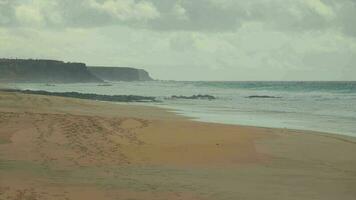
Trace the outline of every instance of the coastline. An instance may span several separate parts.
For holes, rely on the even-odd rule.
[[[133,95],[145,97],[153,96],[158,102],[146,102],[148,104],[172,108],[187,116],[200,119],[199,121],[252,126],[276,128],[284,128],[334,133],[356,137],[355,115],[354,96],[354,83],[342,83],[338,84],[334,83],[324,83],[320,82],[312,83],[298,83],[294,86],[290,83],[286,82],[278,83],[257,82],[226,83],[212,84],[208,82],[196,82],[192,83],[186,82],[165,82],[153,81],[144,83],[136,82],[112,82],[112,87],[101,87],[94,84],[59,84],[54,87],[41,84],[18,84],[10,85],[14,88],[18,88],[24,90],[47,91],[54,95],[76,95],[71,92],[81,93],[82,95],[77,94],[76,97],[83,97],[87,96],[92,99],[103,98],[122,100],[127,101],[131,99],[126,95]],[[196,100],[172,99],[169,97],[176,95],[190,96],[196,94],[209,94],[215,96],[216,100]],[[246,98],[252,95],[268,95],[283,98]],[[85,95],[85,93],[93,93],[90,95]],[[257,85],[256,89],[250,88]],[[118,98],[113,96],[118,94]],[[173,90],[169,88],[177,88]]]
[[[352,137],[318,132],[209,123],[192,121],[185,117],[177,115],[168,110],[151,106],[131,105],[55,97],[0,92],[0,110],[1,114],[0,143],[0,195],[16,196],[18,190],[28,195],[34,195],[38,198],[60,199],[60,195],[73,199],[114,199],[118,197],[141,199],[314,199],[354,199],[356,195],[355,189],[356,181],[356,139]],[[90,192],[84,196],[82,189]],[[24,163],[30,167],[22,167]]]
[[[183,116],[194,121],[201,122],[232,125],[251,127],[267,128],[276,129],[285,129],[293,131],[301,131],[315,133],[322,133],[334,135],[344,136],[354,138],[356,137],[355,133],[349,131],[347,132],[332,130],[325,128],[320,128],[311,127],[295,126],[291,126],[291,124],[284,126],[276,125],[274,124],[260,123],[256,120],[252,122],[244,122],[236,120],[232,120],[228,117],[234,117],[232,116],[223,116],[225,117],[218,116],[213,118],[204,116],[205,113],[195,114],[197,113],[186,111],[188,109],[175,106],[167,105],[157,105],[157,107],[166,109],[173,110],[174,113],[178,115]],[[237,114],[233,114],[236,116]]]
[[[0,85],[0,92],[18,93],[27,94],[48,96],[61,97],[89,100],[104,102],[113,102],[118,104],[122,103],[125,105],[130,105],[147,106],[151,106],[166,109],[164,110],[169,110],[175,114],[197,122],[202,122],[220,124],[233,125],[249,127],[267,128],[278,129],[284,129],[292,131],[301,131],[319,134],[327,134],[344,136],[354,138],[352,137],[356,137],[352,132],[343,132],[339,130],[338,131],[325,128],[321,128],[321,126],[313,127],[294,126],[290,124],[283,126],[277,125],[273,123],[265,123],[257,122],[260,120],[256,120],[252,123],[248,123],[241,121],[231,120],[227,115],[223,118],[219,117],[207,118],[203,113],[199,114],[195,114],[177,106],[166,104],[161,104],[164,102],[158,99],[160,98],[150,96],[130,95],[108,95],[91,93],[73,92],[51,92],[44,90],[14,89],[10,86],[5,87]],[[231,118],[234,116],[230,116]]]
[[[89,100],[103,102],[101,103],[115,102],[116,104],[129,105],[133,105],[149,107],[151,106],[161,108],[174,114],[180,116],[184,118],[192,121],[209,123],[214,124],[234,125],[242,127],[247,127],[269,129],[281,129],[289,131],[298,132],[306,132],[310,134],[326,134],[326,137],[335,138],[337,139],[338,136],[344,136],[344,138],[354,138],[356,137],[345,133],[340,133],[324,131],[307,129],[303,129],[283,127],[268,126],[250,125],[235,123],[230,123],[214,121],[205,120],[198,117],[194,117],[190,116],[177,108],[173,106],[165,106],[149,103],[160,102],[153,97],[146,96],[124,95],[104,95],[86,94],[74,92],[61,92],[63,93],[56,92],[52,92],[32,90],[24,90],[0,88],[0,92],[18,93],[25,94],[39,95],[46,96],[63,97],[68,98]],[[346,141],[346,139],[341,139]]]

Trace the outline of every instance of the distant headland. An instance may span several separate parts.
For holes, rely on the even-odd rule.
[[[97,66],[95,67],[89,66],[88,68],[91,73],[101,79],[111,81],[151,81],[153,80],[150,76],[148,72],[142,69],[131,68],[125,67],[101,67]]]
[[[145,70],[132,68],[114,67],[87,67],[85,63],[66,62],[55,60],[27,59],[0,59],[0,82],[10,82],[14,83],[18,82],[23,83],[78,83],[101,82],[106,80],[111,81],[146,81],[153,80]]]

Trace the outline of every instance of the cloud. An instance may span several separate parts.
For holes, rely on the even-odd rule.
[[[39,7],[37,7],[34,5],[21,5],[15,8],[15,15],[18,22],[22,25],[41,25],[44,21],[44,17],[41,12]]]
[[[192,1],[184,0],[179,1],[175,0],[151,0],[159,9],[162,14],[162,17],[156,20],[151,21],[150,26],[151,29],[165,31],[174,31],[178,30],[189,31],[205,31],[212,32],[227,31],[231,31],[236,30],[240,25],[242,19],[243,21],[244,11],[237,7],[234,9],[226,9],[220,6],[215,1],[209,0],[196,0]]]
[[[214,33],[196,32],[176,32],[166,31],[160,32],[143,29],[136,29],[124,26],[108,26],[89,29],[75,28],[68,28],[64,30],[42,30],[27,28],[20,28],[10,29],[0,28],[0,55],[5,57],[44,58],[84,62],[90,65],[126,66],[144,68],[151,72],[153,76],[161,79],[196,80],[287,80],[283,78],[287,73],[289,80],[304,80],[308,79],[339,80],[332,76],[344,72],[343,78],[351,80],[355,72],[356,54],[356,44],[353,38],[345,37],[340,33],[332,31],[322,32],[306,32],[302,34],[292,34],[271,30],[266,30],[262,23],[249,22],[243,24],[239,30],[235,32]]]
[[[153,6],[151,2],[146,1],[142,1],[136,2],[133,0],[109,0],[101,2],[101,3],[95,0],[90,0],[89,5],[93,8],[108,14],[112,16],[113,18],[124,21],[129,20],[148,20],[157,18],[160,15],[156,8]]]
[[[336,79],[332,74],[336,74],[344,79],[352,79],[352,75],[356,73],[356,29],[354,25],[356,17],[356,0],[350,0],[191,0],[25,0],[0,0],[0,55],[5,57],[48,58],[70,61],[78,61],[96,65],[130,66],[145,68],[158,78],[174,79],[237,80],[255,80],[259,79],[282,80],[285,76],[289,79],[310,79],[314,77],[332,80]]]
[[[0,26],[11,26],[13,23],[15,18],[14,5],[16,1],[4,0],[0,0]]]
[[[174,6],[173,8],[173,12],[172,10],[174,16],[179,20],[189,20],[189,17],[187,16],[187,12],[185,8],[183,7],[182,6],[178,1]]]
[[[41,26],[45,28],[91,27],[109,26],[114,24],[139,23],[143,26],[147,20],[152,20],[160,17],[160,13],[150,1],[120,0],[50,0],[0,0],[0,25],[5,26]]]
[[[356,26],[353,24],[355,24],[356,14],[356,1],[351,1],[353,0],[347,1],[344,0],[342,4],[337,4],[337,10],[339,14],[339,17],[335,20],[336,22],[334,23],[340,24],[340,26],[343,32],[344,33],[350,36],[356,37]]]
[[[197,42],[196,36],[192,34],[186,33],[182,34],[176,34],[170,38],[170,46],[172,50],[180,52],[189,51],[196,48]]]
[[[122,25],[159,31],[194,31],[217,32],[233,32],[240,28],[242,23],[251,22],[258,22],[263,23],[265,28],[281,31],[299,32],[310,31],[321,31],[329,29],[338,29],[348,36],[356,36],[356,27],[351,25],[356,17],[356,1],[352,0],[254,0],[248,1],[234,0],[119,0],[24,0],[0,0],[0,26],[42,26],[50,28],[62,28],[75,27],[90,28],[115,25]]]
[[[331,19],[335,17],[335,15],[334,11],[332,7],[327,5],[320,0],[304,0],[304,2],[307,6],[313,10],[318,14],[322,16],[327,19]]]

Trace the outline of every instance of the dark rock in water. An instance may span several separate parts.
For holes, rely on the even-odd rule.
[[[57,85],[48,83],[44,85],[46,86],[53,87]]]
[[[108,83],[105,83],[101,84],[96,85],[98,86],[112,86],[112,84]]]
[[[98,82],[102,82],[102,80],[91,74],[84,63],[66,63],[61,61],[51,60],[15,59],[0,59],[0,82],[15,82],[48,83],[75,83]]]
[[[193,100],[198,99],[209,100],[213,100],[217,98],[211,95],[202,95],[198,94],[200,95],[186,96],[178,96],[174,95],[170,98],[175,99],[188,99]]]
[[[282,98],[280,97],[273,96],[263,95],[254,95],[246,97],[247,98]]]
[[[92,73],[96,76],[104,80],[113,81],[151,81],[153,80],[150,76],[147,71],[140,69],[131,68],[123,67],[88,67],[91,73]]]
[[[155,97],[142,96],[130,95],[108,95],[90,94],[74,92],[56,92],[40,91],[24,90],[8,89],[4,89],[0,91],[9,92],[17,92],[27,94],[43,95],[52,96],[66,97],[73,98],[83,99],[96,100],[103,101],[122,102],[158,102]]]

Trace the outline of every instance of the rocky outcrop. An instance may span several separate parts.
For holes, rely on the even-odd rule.
[[[106,95],[92,94],[73,92],[57,92],[39,91],[27,90],[7,89],[0,89],[0,91],[9,92],[14,92],[26,94],[44,95],[49,96],[54,96],[72,98],[84,99],[93,100],[103,101],[120,102],[160,102],[154,97],[147,96],[127,95]]]
[[[252,95],[245,98],[282,98],[280,97],[274,96],[262,95]]]
[[[217,98],[211,95],[205,95],[197,94],[199,95],[185,96],[177,96],[175,95],[171,96],[171,99],[182,99],[197,100],[197,99],[204,100],[213,100]]]
[[[131,68],[123,67],[88,67],[91,73],[100,78],[104,80],[113,81],[151,81],[154,79],[152,79],[147,71],[140,69]]]
[[[90,72],[84,63],[67,63],[60,61],[52,60],[14,59],[0,59],[0,82],[25,82],[48,83],[60,83],[99,82],[103,81],[92,74]]]

